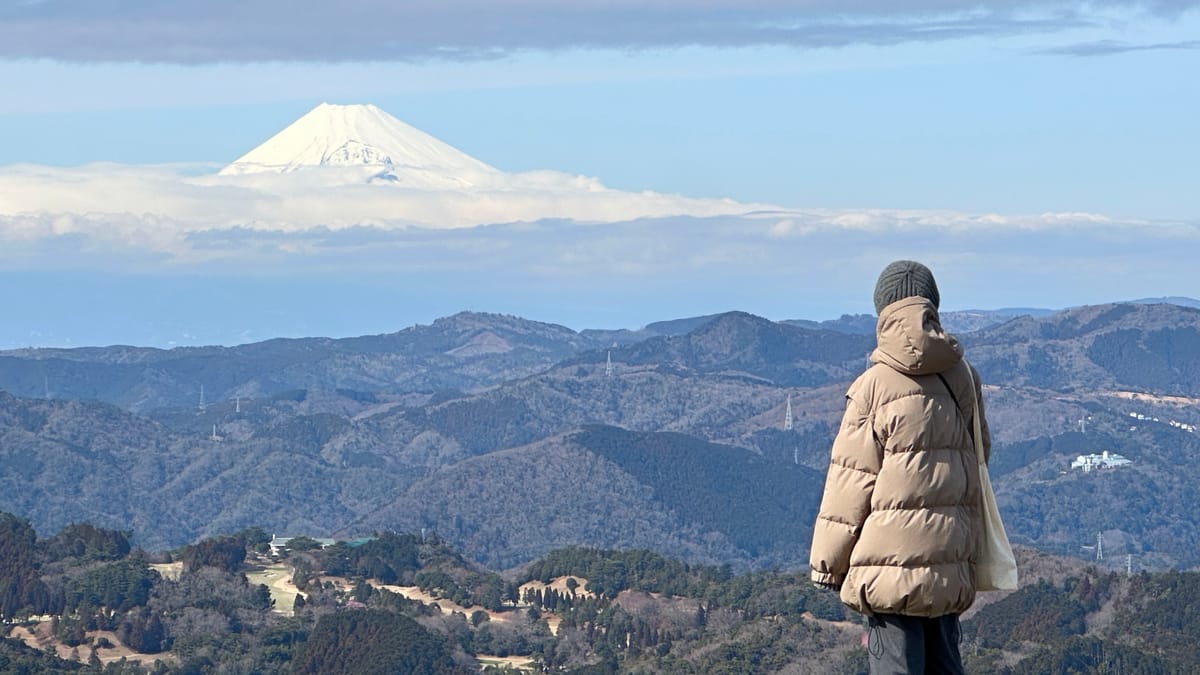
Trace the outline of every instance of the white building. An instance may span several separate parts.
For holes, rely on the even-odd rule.
[[[276,555],[280,555],[283,549],[287,547],[290,542],[297,537],[283,537],[273,534],[272,539],[269,544],[272,554]],[[337,540],[329,538],[311,538],[323,548],[326,548],[335,544]]]
[[[1197,425],[1190,424],[1174,420],[1170,420],[1165,423],[1170,426],[1189,433],[1196,433]],[[1128,412],[1129,417],[1133,418],[1139,421],[1156,422],[1162,421],[1158,418],[1134,412]],[[1131,431],[1135,429],[1131,428]]]
[[[1079,455],[1071,464],[1071,469],[1081,469],[1086,473],[1099,469],[1117,468],[1131,465],[1132,461],[1118,454],[1105,450],[1101,454]]]

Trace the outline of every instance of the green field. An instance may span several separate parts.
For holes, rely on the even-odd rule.
[[[289,616],[293,615],[293,606],[298,592],[290,582],[292,571],[290,567],[283,565],[277,565],[246,572],[246,579],[252,584],[261,584],[267,586],[274,604],[273,611]]]

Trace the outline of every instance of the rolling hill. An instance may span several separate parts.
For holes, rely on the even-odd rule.
[[[393,334],[341,340],[280,340],[228,349],[145,350],[123,347],[5,353],[0,359],[0,379],[28,397],[53,378],[34,375],[50,364],[77,385],[55,390],[55,400],[0,395],[0,509],[28,516],[42,532],[82,520],[132,532],[136,543],[149,548],[179,545],[219,532],[258,524],[280,534],[352,534],[380,529],[433,528],[473,558],[497,566],[518,565],[544,551],[569,544],[652,547],[685,559],[747,567],[803,564],[808,534],[848,382],[862,370],[873,341],[865,336],[779,323],[735,312],[711,316],[618,347],[561,327],[496,315],[462,314]],[[1200,564],[1200,528],[1190,517],[1200,506],[1191,487],[1200,477],[1191,459],[1200,448],[1185,426],[1198,424],[1195,369],[1200,353],[1200,311],[1168,304],[1082,307],[1040,318],[1022,317],[960,336],[985,381],[985,401],[995,440],[993,475],[1015,541],[1077,556],[1103,532],[1113,556],[1133,555],[1153,568]],[[1066,471],[1074,456],[1106,449],[1135,460],[1131,468],[1085,475]],[[184,384],[198,380],[212,382],[210,403],[200,410]],[[793,428],[782,428],[788,397],[793,407]]]

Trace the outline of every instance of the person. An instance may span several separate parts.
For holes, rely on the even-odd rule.
[[[838,591],[841,602],[868,618],[867,648],[871,674],[965,673],[958,646],[961,634],[958,616],[972,605],[975,594],[973,565],[982,515],[978,462],[972,434],[972,415],[979,414],[985,458],[990,454],[990,439],[983,409],[978,374],[963,357],[963,349],[958,340],[941,329],[938,311],[940,296],[932,271],[919,262],[900,260],[887,265],[878,278],[873,299],[877,313],[877,347],[870,356],[871,366],[851,385],[846,396],[846,410],[833,446],[824,492],[814,530],[810,561],[812,582]]]

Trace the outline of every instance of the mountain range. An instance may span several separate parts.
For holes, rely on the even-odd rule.
[[[796,325],[733,312],[651,324],[637,332],[577,331],[509,316],[464,313],[390,334],[343,339],[272,340],[243,346],[162,350],[126,347],[11,351],[0,354],[0,460],[0,509],[28,517],[41,532],[82,521],[132,531],[136,544],[153,550],[254,524],[284,534],[351,536],[383,529],[436,531],[475,559],[498,569],[518,565],[559,546],[648,547],[687,560],[747,567],[802,566],[845,387],[864,367],[874,339],[860,332]],[[1110,304],[1011,319],[959,335],[985,383],[985,402],[994,435],[993,474],[1014,541],[1076,556],[1102,532],[1110,551],[1137,555],[1145,566],[1196,565],[1200,527],[1187,516],[1200,504],[1190,487],[1200,476],[1188,459],[1200,446],[1185,426],[1198,424],[1200,310],[1171,304]],[[1132,467],[1087,475],[1067,470],[1073,457],[1105,449],[1134,459]]]

